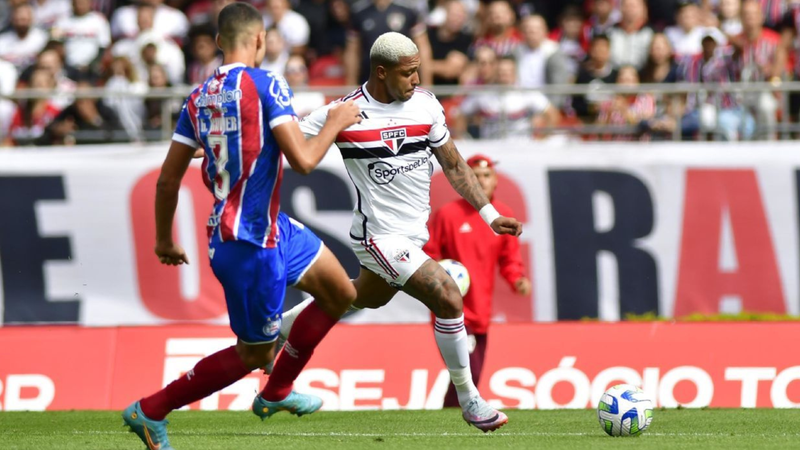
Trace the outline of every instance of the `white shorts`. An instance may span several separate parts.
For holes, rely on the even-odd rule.
[[[424,242],[420,240],[415,240],[402,236],[372,236],[363,241],[351,240],[351,247],[362,265],[371,271],[379,275],[391,285],[397,288],[402,287],[413,274],[430,258],[421,248]]]

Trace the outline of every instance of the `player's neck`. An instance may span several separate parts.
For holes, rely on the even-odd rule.
[[[391,97],[383,84],[373,80],[371,77],[366,84],[366,89],[370,96],[379,102],[386,104],[390,104],[395,101]]]
[[[255,60],[255,56],[251,52],[239,51],[234,51],[228,53],[224,55],[222,65],[227,65],[231,64],[240,63],[252,68],[256,67]]]

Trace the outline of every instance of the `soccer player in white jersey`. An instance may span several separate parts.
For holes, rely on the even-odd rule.
[[[449,135],[442,106],[430,92],[418,88],[420,59],[418,48],[410,39],[398,33],[390,32],[380,36],[370,50],[371,72],[368,82],[340,101],[353,100],[362,111],[363,121],[338,134],[336,141],[358,194],[350,235],[351,244],[363,267],[354,283],[358,292],[354,308],[377,308],[389,302],[400,289],[424,303],[435,315],[435,338],[456,389],[465,420],[485,432],[495,430],[508,422],[507,416],[488,405],[481,397],[472,381],[469,363],[468,339],[464,326],[462,297],[455,283],[439,264],[423,252],[422,248],[429,236],[426,225],[430,211],[430,180],[433,170],[432,156],[436,157],[453,188],[480,213],[485,222],[497,233],[518,236],[522,230],[521,224],[513,218],[502,217],[490,203],[471,169],[460,155]],[[314,111],[301,122],[301,130],[307,135],[316,135],[325,123],[327,112],[335,103]],[[303,303],[285,314],[282,335],[288,335],[291,319],[307,305]]]

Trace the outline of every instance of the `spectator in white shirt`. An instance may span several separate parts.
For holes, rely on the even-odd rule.
[[[721,31],[728,36],[736,36],[741,34],[743,27],[741,17],[741,0],[720,0],[718,7],[719,9],[719,21]]]
[[[0,59],[0,96],[5,95],[10,95],[16,88],[18,77],[18,72],[15,66],[11,63]]]
[[[45,30],[49,30],[59,19],[72,15],[72,6],[70,0],[31,0],[31,4],[34,10],[34,22],[36,26]]]
[[[558,111],[542,93],[535,91],[524,92],[510,90],[498,94],[494,92],[472,94],[466,97],[459,108],[459,115],[457,128],[463,128],[466,119],[479,127],[479,138],[484,139],[497,139],[510,137],[523,138],[532,138],[534,128],[555,126],[561,118]],[[503,86],[516,86],[517,70],[515,60],[510,57],[504,57],[499,60],[496,75],[496,84]]]
[[[16,88],[17,80],[17,69],[9,62],[0,59],[0,96],[4,96],[12,94]],[[15,103],[6,99],[0,98],[0,146],[4,140],[7,133],[16,108]]]
[[[683,0],[678,6],[676,14],[676,26],[667,27],[665,33],[671,44],[678,59],[689,56],[699,55],[702,51],[701,41],[704,36],[708,34],[714,35],[716,39],[724,44],[726,41],[724,34],[716,28],[700,26],[700,10],[698,5],[694,1],[688,0]]]
[[[29,3],[23,3],[15,8],[12,12],[11,23],[12,29],[4,33],[0,34],[0,58],[13,63],[19,72],[34,62],[37,55],[45,46],[48,40],[48,36],[46,32],[33,26],[33,10]]]
[[[310,113],[326,104],[325,97],[321,92],[304,90],[308,85],[308,70],[302,57],[298,56],[291,56],[288,61],[284,73],[285,78],[290,87],[294,90],[294,95],[292,99],[292,106],[298,118],[302,118]],[[302,88],[298,92],[297,88]]]
[[[265,55],[260,67],[263,70],[268,70],[281,75],[284,73],[285,67],[289,57],[284,41],[279,31],[274,27],[266,30],[265,47]]]
[[[548,31],[546,23],[543,17],[538,15],[530,15],[523,19],[520,26],[524,40],[515,51],[518,64],[518,74],[519,86],[527,88],[538,88],[549,83],[569,83],[575,78],[568,72],[566,57],[560,50],[558,43],[548,38]]]
[[[644,0],[621,0],[621,18],[619,23],[607,32],[610,41],[611,59],[612,64],[617,67],[631,65],[639,69],[643,67],[647,59],[650,44],[654,31],[647,25],[648,17],[647,7]]]
[[[279,31],[285,43],[287,51],[295,55],[302,55],[308,42],[310,31],[308,23],[304,17],[291,9],[288,0],[269,0],[267,4],[266,13],[264,17],[265,28],[269,28],[275,26]]]
[[[140,5],[148,5],[155,8],[155,15],[153,25],[153,30],[160,35],[177,41],[181,41],[186,36],[189,26],[188,18],[179,10],[162,4],[164,0],[143,0]],[[140,6],[129,5],[117,9],[114,13],[111,20],[111,34],[114,39],[129,38],[134,38],[138,35],[140,30],[137,24],[137,10]]]
[[[63,39],[65,43],[66,63],[83,71],[87,69],[91,64],[101,56],[105,48],[111,44],[109,24],[105,16],[92,10],[92,0],[72,0],[72,15],[64,17],[57,21],[52,30],[52,37]]]
[[[142,94],[147,92],[147,83],[140,81],[135,66],[124,56],[114,57],[108,70],[106,82],[104,86],[107,94],[103,100],[104,104],[115,111],[119,118],[122,126],[131,138],[138,139],[142,129],[142,117],[144,113],[144,101],[139,97],[117,96],[116,93],[129,93],[134,92]]]
[[[113,56],[124,56],[133,63],[138,72],[138,79],[147,81],[149,74],[149,65],[158,64],[164,65],[171,84],[182,84],[185,70],[185,60],[182,50],[170,39],[164,36],[154,28],[158,9],[148,4],[142,4],[137,10],[137,27],[140,31],[137,37],[117,41],[112,48],[111,52]]]

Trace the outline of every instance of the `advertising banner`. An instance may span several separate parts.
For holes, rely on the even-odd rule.
[[[798,219],[800,196],[800,153],[793,142],[744,143],[582,144],[557,145],[526,141],[467,141],[457,144],[466,158],[479,151],[497,159],[500,181],[496,197],[510,205],[524,225],[521,253],[534,288],[529,297],[516,296],[502,278],[496,284],[494,322],[521,323],[594,318],[615,322],[630,314],[651,313],[666,317],[727,312],[800,313],[800,251]],[[175,226],[175,237],[186,249],[192,264],[178,268],[159,265],[154,254],[154,188],[168,144],[145,147],[120,146],[0,152],[0,238],[0,324],[76,324],[89,326],[156,325],[179,323],[226,324],[227,320],[221,288],[209,268],[205,227],[213,198],[202,184],[199,161],[190,168],[182,188]],[[359,266],[350,246],[348,234],[356,195],[337,150],[328,153],[319,168],[306,177],[286,169],[281,191],[282,210],[313,229],[355,277]],[[401,294],[382,309],[362,312],[347,320],[356,323],[420,323],[429,321],[425,306]],[[434,210],[457,196],[440,171],[433,173],[431,200]],[[291,289],[287,304],[297,303],[301,295]]]
[[[604,390],[619,382],[639,385],[658,406],[800,408],[800,366],[795,356],[778,343],[795,342],[800,334],[800,323],[589,323],[542,324],[498,324],[491,329],[488,340],[487,361],[479,387],[484,397],[497,407],[531,409],[594,408]],[[178,326],[103,328],[71,327],[7,327],[0,330],[0,410],[122,409],[134,400],[152,393],[189,370],[203,357],[236,343],[226,326]],[[344,325],[336,326],[320,346],[295,385],[296,390],[321,396],[326,410],[387,409],[440,409],[450,379],[437,351],[431,325]],[[247,410],[266,377],[258,370],[242,380],[193,405],[191,409],[216,410],[220,409]]]

